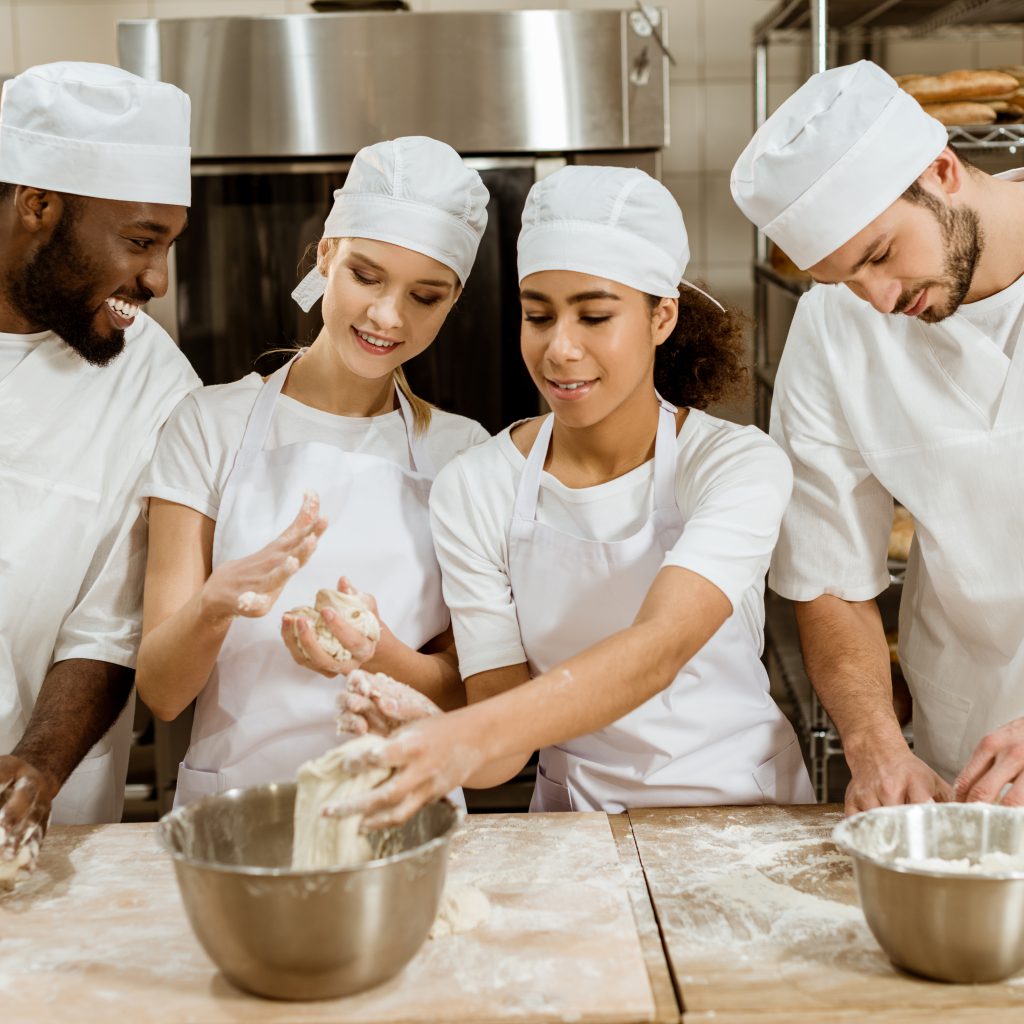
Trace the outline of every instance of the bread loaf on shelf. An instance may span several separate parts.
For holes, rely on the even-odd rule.
[[[905,76],[905,81],[901,82],[901,87],[923,105],[972,100],[1003,99],[1015,93],[1020,84],[1012,74],[995,70],[956,70],[933,76]]]
[[[960,101],[956,102],[930,103],[922,103],[923,110],[946,126],[963,125],[981,125],[990,124],[996,121],[998,114],[991,104],[977,102]]]

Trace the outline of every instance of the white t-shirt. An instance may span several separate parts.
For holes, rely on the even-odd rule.
[[[767,436],[755,428],[735,425],[691,409],[677,437],[676,496],[686,526],[662,564],[690,569],[717,585],[731,602],[758,649],[763,645],[763,580],[793,483],[788,459]],[[455,459],[436,479],[430,501],[435,543],[443,575],[445,600],[451,612],[462,675],[468,677],[483,671],[526,662],[509,579],[508,538],[516,490],[526,461],[507,430]],[[638,533],[653,509],[653,459],[621,477],[591,488],[569,488],[548,473],[542,473],[537,512],[538,522],[590,540],[617,541]]]
[[[1024,274],[1009,286],[992,296],[961,306],[956,314],[968,321],[1003,350],[1009,358],[1013,358],[1020,335],[1024,327]]]
[[[179,405],[165,427],[142,489],[143,497],[156,497],[190,507],[216,521],[224,486],[231,471],[248,419],[263,380],[256,372],[232,383],[206,387],[192,393]],[[283,394],[276,405],[264,447],[269,450],[304,442],[328,442],[348,452],[375,454],[411,469],[411,457],[405,423],[398,410],[369,418],[341,416],[309,407]],[[479,443],[489,436],[480,423],[434,408],[427,434],[427,449],[438,470],[458,453]]]
[[[53,332],[46,331],[30,334],[13,334],[0,332],[0,380],[4,379],[40,342],[51,337]]]

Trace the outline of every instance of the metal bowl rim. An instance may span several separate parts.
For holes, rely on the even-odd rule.
[[[975,882],[1024,881],[1024,870],[975,874],[941,871],[896,864],[879,856],[866,853],[854,847],[846,837],[846,833],[851,831],[853,823],[869,815],[876,817],[904,815],[907,807],[921,807],[942,806],[935,804],[916,804],[873,808],[845,818],[834,827],[832,833],[832,840],[841,851],[855,859],[898,874],[905,874],[949,880]],[[1007,811],[1022,810],[1015,808],[1002,808]]]
[[[392,864],[418,857],[448,843],[466,818],[466,812],[445,796],[438,803],[447,804],[453,812],[452,822],[444,832],[422,844],[385,857],[373,859],[359,864],[339,867],[311,869],[296,869],[288,867],[262,867],[254,865],[235,865],[189,857],[172,848],[165,834],[169,827],[168,822],[181,809],[173,810],[161,817],[154,827],[154,834],[158,846],[176,862],[230,875],[257,877],[305,878],[311,876],[336,875],[340,876],[381,869]],[[223,796],[241,792],[250,787],[237,787],[214,795]]]

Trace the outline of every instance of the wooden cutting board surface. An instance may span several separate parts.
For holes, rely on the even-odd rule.
[[[428,941],[399,976],[369,992],[341,1000],[307,1003],[280,1003],[251,997],[232,986],[204,954],[187,922],[169,859],[156,847],[150,825],[54,827],[46,839],[37,871],[0,900],[0,1018],[5,1024],[201,1022],[338,1021],[346,1024],[412,1022],[516,1021],[645,1022],[655,1019],[655,1005],[614,837],[604,814],[471,816],[452,844],[449,877],[452,882],[479,886],[491,900],[490,920],[474,931]]]
[[[923,1024],[927,1021],[997,1024],[1024,1021],[1024,974],[1003,984],[976,986],[949,985],[917,978],[895,969],[872,937],[860,909],[851,863],[830,841],[831,831],[842,817],[839,807],[741,807],[631,810],[629,817],[672,971],[682,998],[685,1022],[712,1020],[717,1024],[845,1024]]]

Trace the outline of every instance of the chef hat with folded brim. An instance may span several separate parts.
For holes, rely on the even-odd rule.
[[[188,95],[171,84],[143,79],[119,68],[101,64],[77,62],[59,62],[33,67],[6,82],[0,100],[0,182],[111,200],[189,206],[191,195],[190,148],[190,103]]]
[[[531,274],[551,270],[568,270],[607,279],[658,297],[678,297],[680,284],[695,288],[682,278],[690,256],[688,238],[682,212],[667,187],[637,168],[572,165],[563,168],[535,183],[527,196],[518,243],[518,270],[520,283]]]
[[[365,147],[356,154],[342,188],[334,192],[334,205],[326,220],[323,238],[362,238],[395,244],[431,257],[454,271],[463,286],[467,282],[487,221],[488,190],[477,172],[468,167],[453,148],[433,138],[416,136],[399,138]],[[326,279],[315,266],[291,294],[294,299],[306,312],[326,291]]]
[[[741,211],[787,254],[800,269],[811,267],[840,248],[899,198],[949,143],[946,129],[896,84],[895,80],[873,62],[863,61],[815,74],[777,109],[756,133],[732,169],[731,192]]]

